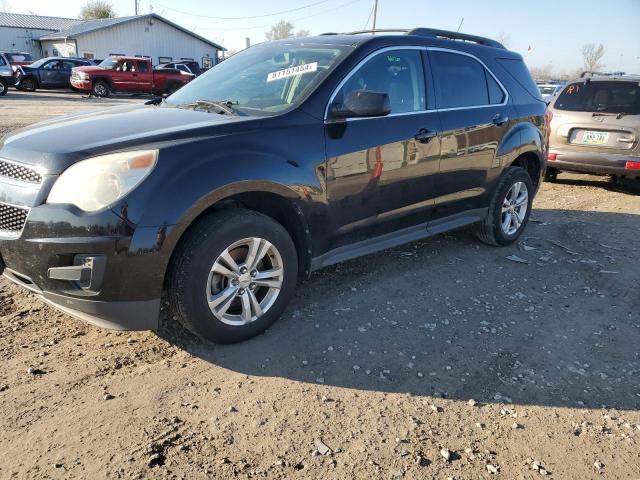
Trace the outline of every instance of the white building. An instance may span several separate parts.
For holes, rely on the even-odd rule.
[[[203,67],[209,67],[217,63],[218,53],[225,48],[180,26],[156,14],[85,21],[69,19],[0,13],[0,50],[28,51],[36,58],[52,56],[77,57],[96,59],[103,59],[110,55],[142,56],[151,58],[153,64],[165,63],[182,60],[195,60]],[[40,19],[48,19],[43,24]]]

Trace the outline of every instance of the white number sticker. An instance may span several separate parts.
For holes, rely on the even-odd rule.
[[[274,72],[269,73],[266,81],[269,82],[294,76],[300,75],[317,71],[318,63],[317,61],[312,63],[304,64]]]

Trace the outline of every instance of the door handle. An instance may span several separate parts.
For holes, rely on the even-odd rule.
[[[501,126],[509,121],[509,119],[507,116],[503,116],[499,113],[498,113],[492,118],[492,123],[498,126]]]
[[[636,140],[632,137],[619,137],[618,140],[618,142],[627,143],[634,143],[635,141]]]
[[[433,138],[437,136],[437,132],[423,128],[418,131],[418,132],[414,137],[414,139],[420,143],[426,144],[427,143]]]

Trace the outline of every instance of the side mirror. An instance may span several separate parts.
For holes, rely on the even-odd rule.
[[[391,111],[389,96],[385,93],[366,90],[356,90],[348,93],[342,103],[333,103],[330,109],[332,119],[338,119],[360,117],[379,117],[388,115]]]

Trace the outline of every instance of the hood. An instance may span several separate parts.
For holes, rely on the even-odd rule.
[[[147,147],[164,143],[229,134],[238,130],[238,124],[244,124],[243,129],[260,124],[260,118],[247,116],[230,116],[185,109],[142,105],[134,105],[89,112],[51,119],[17,131],[6,137],[0,145],[0,157],[39,167],[52,174],[58,174],[75,162],[93,156],[124,150]]]
[[[79,71],[87,73],[91,73],[102,72],[108,71],[96,65],[85,65],[87,66],[83,66],[75,67],[71,70],[74,71]]]

